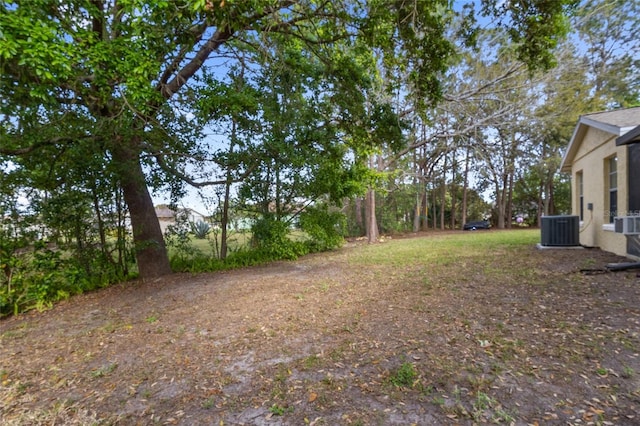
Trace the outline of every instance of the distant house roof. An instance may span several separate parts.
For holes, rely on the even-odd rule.
[[[160,219],[171,219],[175,218],[175,212],[171,209],[169,207],[163,206],[157,206],[155,209],[156,216]]]
[[[618,137],[616,140],[616,145],[618,146],[630,144],[640,142],[640,124],[638,126],[629,131],[622,136]]]
[[[589,127],[595,128],[611,134],[619,138],[629,132],[636,129],[640,124],[640,107],[635,107],[604,112],[600,112],[582,115],[579,120],[570,141],[562,161],[560,169],[564,172],[569,172],[571,169],[571,164],[576,153]],[[619,145],[616,139],[616,143]]]
[[[193,215],[199,216],[206,217],[206,215],[199,212],[191,208],[185,208],[184,210]]]
[[[166,205],[157,205],[155,209],[156,216],[161,220],[174,220],[177,212]],[[179,208],[178,211],[187,213],[188,215],[195,216],[199,216],[205,218],[206,216],[190,208]]]

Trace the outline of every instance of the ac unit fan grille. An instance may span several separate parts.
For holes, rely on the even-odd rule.
[[[541,246],[579,246],[579,216],[561,215],[559,216],[545,216],[541,218]]]

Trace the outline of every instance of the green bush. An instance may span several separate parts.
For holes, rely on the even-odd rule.
[[[18,254],[14,253],[12,263],[0,280],[0,316],[19,313],[33,309],[41,310],[50,307],[54,303],[74,295],[99,288],[126,278],[116,273],[113,264],[101,261],[95,256],[91,265],[83,264],[78,257],[58,249],[53,250],[47,248],[42,244],[37,243],[28,251],[23,251]]]
[[[257,220],[252,227],[252,245],[258,257],[264,260],[277,260],[282,259],[293,260],[309,252],[303,243],[291,240],[288,236],[289,232],[288,225],[284,222],[278,220],[270,215]]]
[[[263,253],[259,250],[253,249],[241,249],[229,254],[225,261],[228,268],[238,268],[257,265],[267,263],[274,259],[269,257],[265,257]]]
[[[277,220],[273,215],[268,215],[257,220],[252,227],[252,235],[250,247],[240,248],[228,254],[227,258],[223,260],[197,249],[194,245],[187,227],[171,227],[166,239],[173,252],[170,259],[173,271],[197,273],[250,266],[261,264],[276,260],[292,260],[311,252],[322,251],[340,247],[344,241],[343,235],[345,227],[345,216],[339,212],[330,212],[326,206],[321,206],[316,208],[312,208],[303,213],[300,220],[303,230],[310,238],[306,241],[295,241],[290,238],[290,230],[286,222]]]
[[[233,269],[264,264],[278,259],[274,257],[274,251],[262,248],[247,248],[237,250],[229,254],[226,259],[222,260],[215,257],[206,255],[201,253],[188,258],[181,256],[172,256],[170,260],[171,264],[172,270],[178,272],[184,272],[197,273]],[[302,246],[299,242],[297,245]]]
[[[307,208],[300,216],[300,228],[309,235],[310,239],[305,242],[310,252],[314,252],[330,250],[339,247],[343,244],[346,230],[346,217],[343,213],[336,211],[330,212],[328,206],[322,205],[320,206]]]

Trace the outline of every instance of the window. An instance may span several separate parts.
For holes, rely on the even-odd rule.
[[[576,173],[576,181],[578,198],[579,216],[580,221],[584,221],[584,204],[583,181],[583,172],[581,171]]]
[[[617,157],[613,156],[607,160],[608,172],[608,205],[609,209],[608,214],[609,223],[614,223],[614,218],[617,214]]]

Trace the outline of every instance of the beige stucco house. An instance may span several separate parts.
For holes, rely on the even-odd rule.
[[[636,233],[633,225],[629,230],[622,217],[640,216],[640,143],[634,143],[640,136],[640,107],[581,115],[561,164],[561,171],[571,173],[572,197],[572,212],[580,218],[579,238],[581,246],[596,247],[624,256],[640,257],[640,222]],[[633,221],[627,223],[634,225]]]

